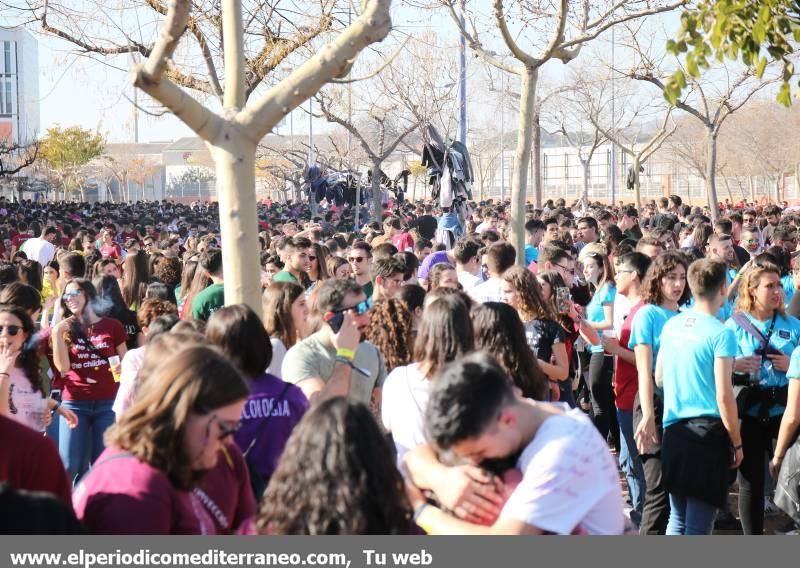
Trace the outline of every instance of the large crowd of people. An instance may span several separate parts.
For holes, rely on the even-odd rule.
[[[517,251],[510,241],[510,204],[498,200],[470,201],[455,211],[436,202],[389,202],[384,215],[356,228],[351,207],[324,202],[312,214],[307,204],[263,202],[258,205],[260,258],[250,259],[263,287],[261,306],[225,305],[223,254],[233,254],[220,232],[216,203],[0,203],[0,506],[5,510],[0,532],[123,534],[707,534],[733,521],[748,535],[765,533],[765,518],[783,509],[782,532],[796,532],[798,492],[800,406],[800,249],[797,242],[800,214],[786,204],[722,203],[718,219],[674,195],[637,206],[555,200],[525,209],[525,249]]]

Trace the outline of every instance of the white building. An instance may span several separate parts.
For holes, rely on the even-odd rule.
[[[38,67],[38,43],[33,35],[21,27],[13,28],[0,28],[0,140],[6,140],[13,143],[24,144],[41,135],[40,126]]]

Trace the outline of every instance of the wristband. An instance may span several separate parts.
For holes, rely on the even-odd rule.
[[[429,506],[429,502],[424,502],[424,503],[417,507],[414,512],[413,517],[414,522],[417,522],[419,518],[425,509]]]
[[[350,367],[354,371],[366,377],[370,377],[370,372],[368,369],[364,369],[356,366],[354,364],[350,359],[343,357],[337,356],[334,361],[337,363],[343,364]]]
[[[51,414],[52,415],[56,415],[55,414],[61,406],[61,402],[57,401],[57,402],[56,406],[52,408],[50,412]]]
[[[0,376],[3,376],[10,377],[10,374],[5,372],[0,372]]]
[[[773,459],[779,461],[777,462],[782,462],[784,460],[784,456],[779,456],[775,455],[774,457],[773,455]]]
[[[336,357],[339,357],[347,359],[352,362],[355,357],[355,352],[352,350],[344,348],[338,348],[336,352]]]
[[[741,450],[743,447],[743,445],[741,444],[734,446],[733,449],[735,451]]]

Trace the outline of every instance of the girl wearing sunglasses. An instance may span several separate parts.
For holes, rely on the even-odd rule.
[[[78,422],[76,415],[52,399],[45,397],[40,368],[40,358],[36,347],[28,342],[34,332],[34,324],[24,308],[8,304],[0,304],[0,415],[5,415],[35,430],[43,432],[51,422],[51,412],[63,416],[70,427],[74,428]]]
[[[118,320],[98,316],[94,307],[97,302],[97,293],[91,281],[83,279],[72,279],[66,283],[62,297],[62,313],[67,317],[53,328],[51,338],[54,364],[60,375],[63,387],[62,394],[63,405],[76,414],[80,420],[77,428],[71,429],[65,421],[61,421],[59,432],[59,449],[66,468],[74,481],[84,473],[84,456],[88,455],[93,463],[104,449],[103,434],[114,421],[113,405],[119,384],[114,377],[119,375],[119,362],[127,352],[126,343],[128,336],[123,326]],[[115,356],[118,362],[112,364]]]

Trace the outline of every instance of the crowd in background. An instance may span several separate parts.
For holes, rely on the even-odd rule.
[[[786,205],[723,204],[715,223],[708,208],[691,207],[674,195],[641,206],[550,200],[541,208],[526,206],[524,251],[510,244],[510,204],[503,202],[471,202],[457,213],[431,202],[391,203],[382,217],[355,228],[353,210],[324,202],[317,217],[304,204],[259,203],[260,258],[251,260],[264,288],[259,312],[245,305],[225,305],[223,254],[231,254],[220,233],[216,204],[157,202],[126,204],[0,202],[0,506],[14,512],[0,520],[0,532],[158,534],[708,534],[727,523],[740,523],[744,534],[763,534],[766,516],[785,510],[785,532],[793,532],[800,515],[784,503],[798,502],[800,402],[800,264],[796,264],[799,215]],[[731,484],[738,483],[738,504],[730,503]]]

